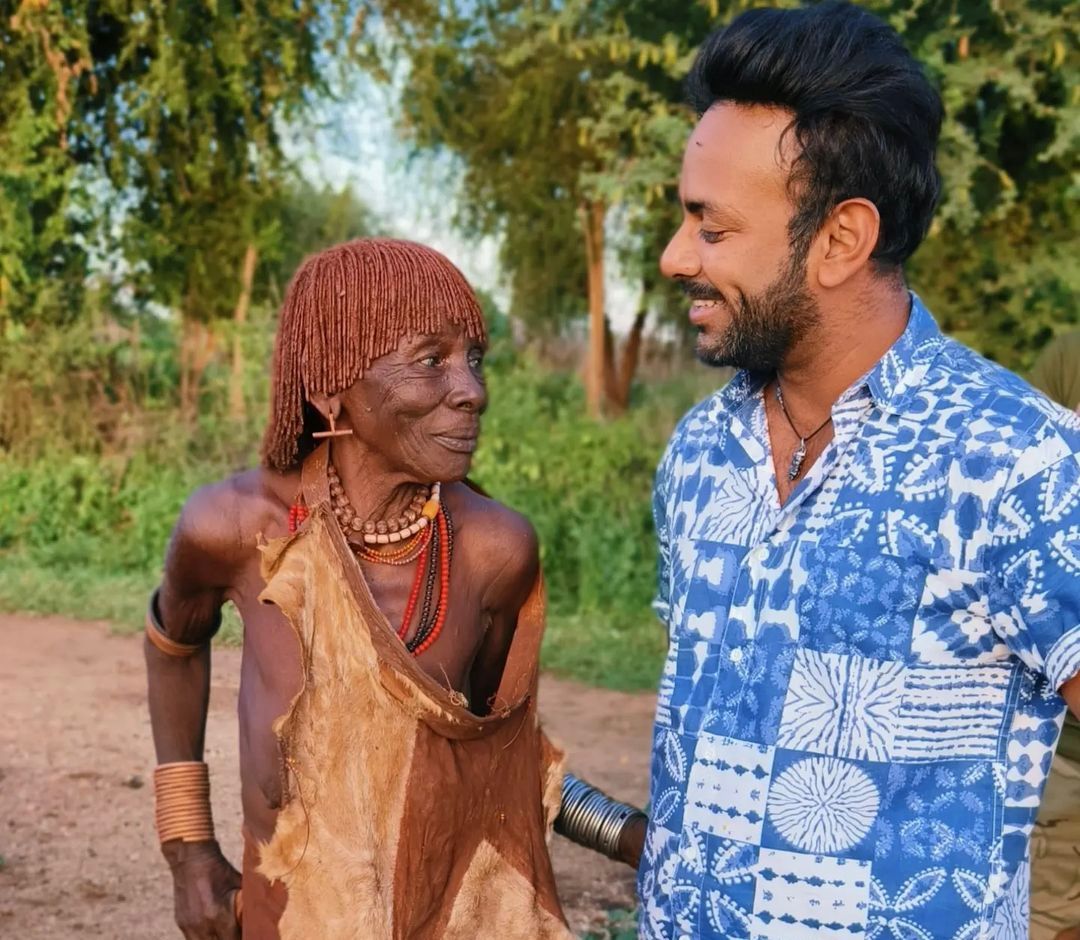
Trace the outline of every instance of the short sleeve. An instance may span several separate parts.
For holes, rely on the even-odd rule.
[[[658,467],[653,486],[652,511],[657,543],[657,588],[652,605],[653,610],[663,623],[668,624],[671,610],[670,585],[670,563],[671,559],[669,495],[673,478],[677,441],[680,436],[678,428],[670,440]]]
[[[989,569],[996,587],[992,596],[993,616],[996,629],[1013,652],[1030,667],[1045,674],[1056,689],[1080,672],[1080,456],[1077,452],[1077,435],[1065,429],[1041,434],[1037,446],[1020,456],[997,510],[989,556]]]

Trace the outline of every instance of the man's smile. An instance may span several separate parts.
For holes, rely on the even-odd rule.
[[[690,322],[696,326],[701,326],[705,325],[706,321],[713,317],[717,309],[723,305],[720,300],[694,300],[690,307],[689,314]]]

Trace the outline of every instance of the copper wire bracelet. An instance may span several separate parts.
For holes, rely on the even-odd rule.
[[[209,643],[220,627],[221,617],[219,612],[209,635],[203,642],[196,644],[190,644],[182,643],[172,639],[168,636],[162,623],[158,609],[158,602],[160,589],[156,589],[151,595],[147,610],[145,630],[147,638],[159,651],[168,656],[176,658],[189,658],[204,649]]]
[[[155,815],[159,841],[163,843],[178,839],[185,842],[211,841],[215,838],[211,811],[208,766],[202,761],[186,761],[161,764],[154,770]]]

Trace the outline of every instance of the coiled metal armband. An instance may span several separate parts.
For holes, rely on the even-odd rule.
[[[564,778],[560,813],[555,823],[555,831],[578,844],[597,851],[611,858],[615,858],[622,833],[629,821],[635,818],[648,819],[642,811],[630,805],[616,801],[586,782],[570,774],[566,774]]]

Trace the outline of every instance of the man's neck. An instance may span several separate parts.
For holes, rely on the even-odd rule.
[[[823,313],[821,326],[795,349],[778,372],[778,379],[790,410],[808,417],[827,415],[832,406],[850,385],[873,367],[904,332],[909,318],[911,302],[907,289],[901,284],[879,285],[852,297],[822,302]]]

